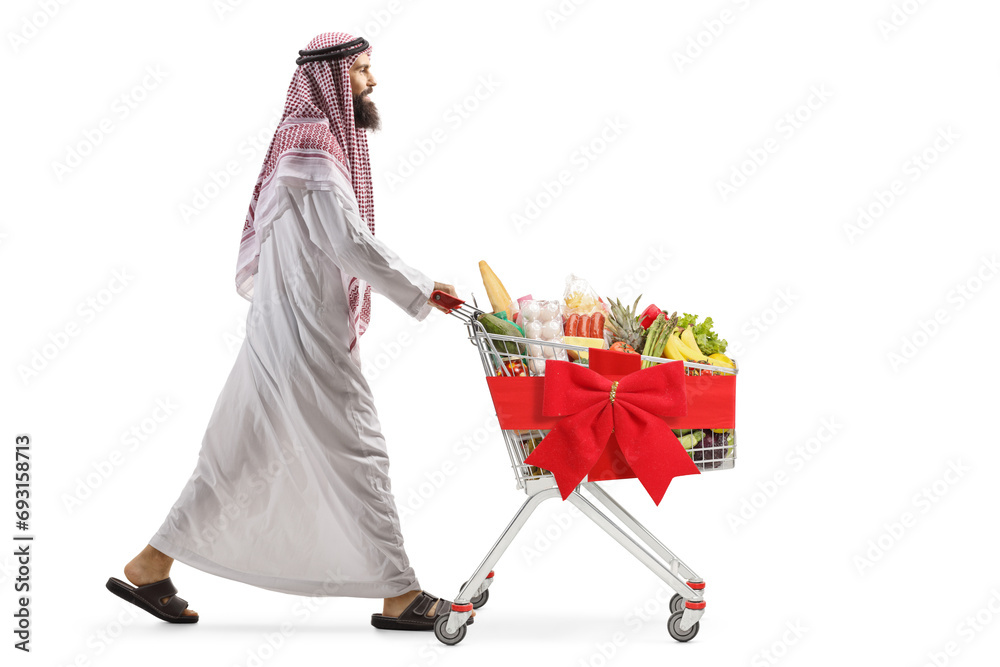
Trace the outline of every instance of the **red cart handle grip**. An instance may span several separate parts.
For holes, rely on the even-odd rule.
[[[434,290],[431,295],[432,300],[441,306],[447,309],[445,312],[450,313],[452,309],[460,307],[466,302],[441,290]]]

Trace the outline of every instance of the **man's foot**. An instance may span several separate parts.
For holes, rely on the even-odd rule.
[[[383,616],[395,618],[399,616],[416,597],[420,594],[421,590],[412,590],[393,598],[384,598]],[[432,616],[436,613],[437,606],[439,602],[435,602],[427,613]],[[476,612],[472,611],[470,618],[475,616]]]
[[[130,561],[124,568],[125,577],[135,586],[140,586],[163,580],[168,577],[173,559],[147,544],[142,552]],[[197,616],[198,614],[190,609],[184,609],[182,613],[188,616]],[[164,598],[160,601],[165,603],[168,598]]]

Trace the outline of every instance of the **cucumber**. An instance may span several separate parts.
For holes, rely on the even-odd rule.
[[[515,324],[507,320],[499,318],[492,314],[484,314],[478,320],[489,334],[510,336],[523,338],[523,334]],[[525,345],[511,341],[495,340],[493,344],[498,352],[510,355],[525,355]]]
[[[506,311],[501,311],[493,313],[493,317],[494,316],[503,321],[512,323],[518,329],[521,336],[524,337],[525,333],[523,327],[516,323],[511,321],[507,316]]]

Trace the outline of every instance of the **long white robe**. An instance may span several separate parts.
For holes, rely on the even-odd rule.
[[[389,461],[371,391],[362,373],[358,348],[348,352],[352,331],[345,288],[347,274],[357,276],[419,321],[428,315],[434,280],[409,266],[367,230],[346,179],[332,169],[327,183],[304,183],[293,178],[282,179],[258,219],[262,240],[244,341],[207,426],[195,470],[150,544],[173,558],[207,572],[272,590],[309,596],[392,597],[420,587],[406,554],[388,473]]]

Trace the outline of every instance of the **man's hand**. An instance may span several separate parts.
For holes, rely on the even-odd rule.
[[[454,287],[452,285],[435,281],[434,288],[435,291],[440,290],[445,292],[448,294],[457,298],[457,294]],[[447,312],[449,309],[444,308],[432,299],[428,299],[428,303],[429,303],[442,312]]]

